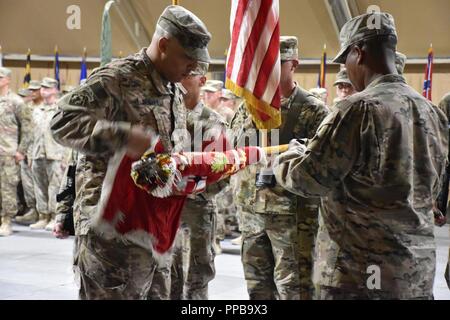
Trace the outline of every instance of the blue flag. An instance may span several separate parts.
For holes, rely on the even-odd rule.
[[[80,83],[87,78],[87,73],[86,56],[86,48],[84,48],[83,56],[81,62],[80,80]]]
[[[59,68],[60,70],[59,61],[59,55],[58,48],[59,47],[55,46],[55,55],[54,66],[55,80],[59,81],[58,82],[58,90],[60,90],[60,85]]]

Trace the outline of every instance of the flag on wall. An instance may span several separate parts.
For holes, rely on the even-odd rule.
[[[428,59],[425,71],[425,78],[423,86],[423,96],[427,98],[427,99],[431,101],[432,99],[432,76],[433,56],[433,49],[431,44],[428,53]]]
[[[326,70],[326,49],[326,45],[325,43],[323,50],[323,55],[322,53],[320,68],[318,78],[318,82],[317,87],[320,88],[325,88]]]
[[[58,90],[60,90],[60,78],[59,73],[60,69],[59,60],[59,55],[58,46],[55,46],[55,50],[54,67],[54,77],[58,82]]]
[[[80,75],[80,83],[87,78],[87,67],[86,63],[87,51],[86,46],[83,51],[83,54],[81,62]]]
[[[23,87],[26,88],[29,86],[29,82],[31,81],[31,51],[32,50],[28,49],[26,61],[25,74],[23,83]]]
[[[245,99],[249,111],[257,127],[261,129],[270,129],[279,127],[281,123],[281,115],[280,111],[281,101],[281,96],[279,88],[281,67],[280,63],[279,44],[280,33],[279,28],[279,0],[232,0],[230,19],[230,27],[231,39],[228,51],[226,70],[226,88],[230,89],[236,95]]]

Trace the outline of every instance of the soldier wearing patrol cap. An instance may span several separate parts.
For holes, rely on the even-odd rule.
[[[323,122],[313,139],[304,144],[292,141],[288,150],[276,158],[274,168],[278,182],[292,192],[306,196],[322,196],[323,207],[316,245],[316,259],[314,269],[314,282],[317,288],[316,299],[432,299],[436,260],[434,228],[433,202],[437,198],[448,150],[448,131],[446,117],[441,111],[407,84],[402,76],[397,74],[395,63],[397,36],[393,17],[387,13],[380,12],[361,15],[350,20],[343,27],[340,34],[341,49],[334,61],[345,65],[350,79],[358,93],[339,102],[334,110]]]
[[[18,90],[17,94],[23,99],[24,103],[29,103],[31,100],[31,90],[30,90],[26,88],[22,88]]]
[[[343,99],[355,93],[355,91],[351,82],[349,78],[348,77],[346,69],[345,68],[341,70],[340,70],[336,76],[336,79],[333,85],[334,86],[336,87],[336,93],[337,97],[334,99],[333,104],[334,104]]]
[[[171,299],[180,300],[208,300],[208,285],[215,275],[215,268],[214,261],[216,254],[213,245],[215,234],[215,204],[213,200],[214,196],[226,185],[223,181],[216,184],[208,186],[204,192],[194,195],[190,195],[187,199],[181,215],[181,223],[175,241],[171,280]],[[225,136],[226,124],[219,114],[206,106],[200,99],[200,90],[205,83],[208,64],[200,63],[198,69],[181,82],[187,91],[184,97],[184,103],[187,109],[187,128],[191,137],[191,143],[186,145],[187,151],[202,151],[206,148],[211,149],[213,143],[217,143]],[[221,149],[223,144],[219,143]]]
[[[30,225],[30,229],[45,229],[49,231],[53,230],[56,212],[56,196],[58,193],[64,171],[63,161],[65,148],[56,142],[53,138],[50,131],[50,122],[57,110],[56,102],[58,93],[58,84],[57,80],[45,76],[41,83],[41,95],[43,98],[43,103],[34,108],[32,115],[32,125],[33,129],[32,140],[32,149],[31,153],[33,181],[35,188],[36,206],[39,216],[39,220],[35,223]]]
[[[22,99],[14,93],[10,91],[9,85],[11,80],[11,70],[4,67],[0,67],[0,209],[0,236],[8,236],[12,234],[11,220],[16,214],[18,210],[17,195],[17,186],[19,182],[19,168],[18,163],[23,160],[25,151],[21,130],[23,122],[23,112],[24,104]]]
[[[33,178],[31,167],[32,165],[32,148],[33,134],[34,136],[32,117],[33,112],[43,101],[40,91],[41,87],[41,81],[35,80],[31,80],[27,89],[30,93],[30,97],[31,101],[25,105],[23,115],[23,136],[25,147],[25,159],[20,162],[20,173],[24,194],[25,203],[28,209],[24,215],[15,217],[15,221],[20,224],[24,224],[28,225],[37,222],[38,218],[38,213],[36,207],[36,201]]]
[[[241,207],[242,261],[250,299],[310,299],[312,294],[312,254],[317,227],[318,211],[320,199],[305,199],[287,191],[277,184],[270,165],[249,167],[240,173],[240,190],[236,202]],[[281,74],[280,81],[280,89],[282,96],[281,113],[282,123],[279,129],[279,141],[272,141],[276,144],[286,144],[292,139],[313,138],[319,125],[329,112],[324,103],[302,88],[292,79],[298,63],[298,41],[295,36],[280,37]],[[242,103],[230,126],[235,133],[237,144],[241,144],[243,138],[256,133],[256,126]]]
[[[220,99],[222,92],[223,85],[224,85],[222,81],[218,80],[207,80],[205,84],[202,88],[203,94],[203,99],[206,106],[213,110],[217,111],[218,108],[220,104]]]
[[[66,95],[58,102],[59,110],[52,121],[51,126],[54,138],[62,144],[80,151],[79,162],[83,166],[77,166],[77,174],[82,175],[83,183],[79,186],[74,206],[76,241],[75,254],[76,268],[82,283],[79,293],[81,299],[148,299],[157,262],[152,253],[131,241],[124,242],[112,235],[108,239],[98,236],[92,228],[90,219],[94,213],[102,193],[102,184],[105,177],[108,160],[117,149],[124,147],[131,158],[138,159],[149,147],[153,137],[146,128],[152,128],[158,135],[165,153],[181,151],[184,145],[186,128],[186,112],[182,102],[183,88],[177,84],[195,70],[199,61],[206,62],[210,60],[207,48],[211,36],[203,22],[191,12],[180,6],[168,6],[159,17],[150,45],[133,55],[112,62],[93,71],[85,83]],[[172,201],[185,201],[182,197]]]

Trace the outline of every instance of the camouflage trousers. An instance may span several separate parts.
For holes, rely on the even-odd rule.
[[[208,299],[208,285],[215,275],[214,254],[212,243],[215,238],[214,231],[214,207],[211,201],[199,201],[188,199],[183,210],[181,224],[176,237],[174,249],[171,273],[172,284],[171,285],[171,300],[204,300]]]
[[[1,217],[7,217],[11,218],[16,215],[18,210],[17,197],[17,186],[19,182],[19,168],[15,161],[14,157],[10,156],[0,156],[0,201]]]
[[[296,215],[287,215],[259,214],[242,211],[241,216],[242,239],[241,256],[248,293],[251,300],[272,300],[276,299],[289,300],[296,300],[300,298],[300,293],[297,235]]]
[[[147,299],[150,300],[167,300],[171,299],[171,271],[172,257],[167,257],[166,259],[162,259],[159,264],[158,264],[153,277],[152,282]]]
[[[36,207],[39,214],[47,215],[56,213],[56,205],[57,207],[56,196],[60,188],[64,170],[64,168],[61,161],[51,160],[43,158],[39,159],[33,160],[32,169],[36,201]]]
[[[237,223],[235,222],[236,213],[237,209],[234,201],[231,187],[228,186],[216,195],[214,202],[215,202],[216,222],[216,240],[224,240],[227,234],[227,233],[231,232],[229,225],[234,222],[238,230]]]
[[[120,299],[127,300],[144,300],[148,297],[151,286],[154,273],[157,265],[152,253],[147,250],[133,244],[123,242],[119,240],[107,240],[99,236],[92,233],[87,233],[89,234],[76,237],[74,253],[74,265],[75,277],[79,286],[79,299],[86,300],[92,300],[109,299],[116,300]]]
[[[299,257],[300,296],[300,299],[305,300],[309,300],[313,298],[314,292],[314,287],[312,279],[314,260],[315,243],[318,229],[318,222],[320,199],[298,197],[299,204],[297,214],[298,239],[299,251],[298,249]]]
[[[25,202],[28,208],[35,208],[36,206],[36,201],[35,194],[33,177],[31,168],[27,163],[25,160],[20,162],[20,178],[21,176],[22,185],[24,193]]]

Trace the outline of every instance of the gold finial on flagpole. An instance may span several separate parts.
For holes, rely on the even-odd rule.
[[[177,0],[172,0],[172,4],[174,5],[178,5],[179,3],[179,1]]]

